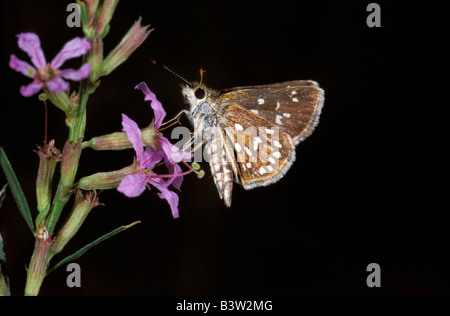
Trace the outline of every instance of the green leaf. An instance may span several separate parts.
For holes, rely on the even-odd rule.
[[[6,263],[6,258],[3,249],[3,242],[1,234],[0,235],[0,296],[10,296],[10,290],[8,277],[4,273],[5,270],[4,267]]]
[[[0,264],[6,262],[5,253],[4,255],[3,246],[3,242],[1,234],[0,235]],[[5,193],[7,185],[6,183],[0,191],[0,210],[2,205],[2,204],[6,194]],[[1,265],[0,267],[1,269]]]
[[[36,227],[40,227],[40,226],[42,222],[47,216],[50,209],[50,205],[47,205],[43,211],[38,214],[35,220],[36,226]]]
[[[20,212],[24,218],[30,229],[34,235],[35,229],[30,210],[25,196],[10,163],[2,147],[0,145],[0,164],[7,179],[8,183]]]
[[[0,233],[0,264],[4,263],[5,261],[6,263],[6,259],[3,249],[3,241]]]
[[[71,262],[77,259],[87,252],[88,250],[109,238],[135,225],[140,223],[140,221],[136,221],[128,225],[121,226],[90,243],[77,251],[73,254],[65,258],[55,265],[47,270],[47,275],[48,275],[55,270],[61,266],[69,262]]]
[[[0,209],[1,209],[3,201],[5,198],[6,194],[5,192],[8,184],[5,184],[1,190],[0,191]]]
[[[101,34],[100,38],[103,39],[106,37],[110,30],[110,25],[108,25],[110,24],[106,25],[105,29],[104,29],[102,34]]]
[[[79,6],[80,11],[80,15],[83,27],[87,27],[88,25],[87,11],[85,3],[80,1],[77,1],[77,3]]]

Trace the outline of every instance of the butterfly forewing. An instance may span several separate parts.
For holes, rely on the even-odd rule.
[[[240,87],[222,91],[217,101],[221,106],[225,106],[231,103],[236,103],[277,126],[284,132],[290,135],[295,145],[311,134],[318,122],[324,99],[324,92],[315,81],[300,81],[302,80],[258,86]]]

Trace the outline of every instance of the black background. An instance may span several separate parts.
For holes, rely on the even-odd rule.
[[[76,236],[54,262],[118,226],[140,220],[141,224],[97,246],[77,261],[81,265],[82,288],[67,288],[67,273],[63,267],[46,278],[41,290],[42,295],[435,295],[450,295],[448,248],[448,180],[444,158],[447,145],[444,108],[448,106],[448,32],[447,11],[438,3],[381,3],[381,28],[369,28],[366,24],[368,1],[325,2],[295,1],[248,2],[238,1],[122,1],[118,7],[105,42],[105,53],[113,48],[139,16],[156,30],[128,61],[106,78],[89,101],[86,139],[121,130],[121,113],[125,113],[142,127],[150,124],[152,113],[149,104],[133,86],[144,80],[166,108],[169,119],[185,107],[176,79],[160,68],[151,65],[150,58],[156,57],[189,80],[198,80],[201,66],[206,70],[204,81],[207,86],[217,89],[304,79],[317,80],[326,91],[326,99],[320,122],[314,134],[297,147],[297,160],[284,178],[272,186],[246,191],[235,185],[231,210],[227,209],[218,196],[207,164],[201,165],[208,173],[201,181],[194,176],[185,177],[180,196],[180,219],[173,219],[166,201],[158,199],[155,189],[131,200],[114,190],[103,192],[100,200],[106,205],[94,209]],[[18,48],[15,33],[32,32],[39,34],[47,60],[51,60],[67,40],[83,35],[80,29],[66,27],[67,1],[16,1],[2,2],[2,73],[0,120],[0,143],[13,165],[35,216],[35,182],[38,159],[33,150],[43,142],[43,107],[36,97],[22,98],[18,88],[30,81],[8,67],[10,53],[28,61],[27,55]],[[12,295],[22,295],[34,240],[9,194],[0,213],[0,230],[4,240]],[[132,162],[134,151],[102,152],[84,150],[79,176],[122,168]],[[63,114],[51,106],[49,117],[49,135],[60,149],[68,136]],[[381,266],[382,288],[374,289],[366,287],[367,265],[373,261]],[[68,62],[65,66],[79,67],[80,59]],[[0,185],[7,180],[0,173]]]

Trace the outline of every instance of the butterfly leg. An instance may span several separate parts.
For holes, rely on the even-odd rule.
[[[162,126],[164,126],[164,128],[160,128],[160,131],[171,127],[172,126],[176,124],[180,124],[180,119],[182,114],[186,114],[190,120],[192,116],[192,115],[189,111],[185,110],[182,110],[173,118],[163,123]],[[169,124],[171,125],[168,125]]]

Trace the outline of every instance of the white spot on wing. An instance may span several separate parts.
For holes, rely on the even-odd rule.
[[[247,163],[246,164],[247,168],[251,168],[252,166],[253,165],[249,162]]]
[[[239,152],[243,149],[242,148],[240,144],[238,143],[236,143],[235,146],[236,151]]]
[[[281,143],[277,140],[274,140],[274,146],[279,147],[277,148],[282,148],[282,147]]]
[[[276,115],[276,119],[275,122],[280,125],[282,125],[281,118],[283,117],[280,115]]]
[[[235,129],[238,131],[242,131],[243,130],[243,126],[237,123],[235,123]]]
[[[259,111],[254,109],[250,110],[250,111],[255,114],[259,114]]]
[[[295,90],[294,91],[293,90],[291,94],[293,95],[296,95],[297,93],[297,91]]]
[[[259,98],[257,101],[259,105],[260,105],[264,104],[265,100],[263,98]]]
[[[283,113],[283,116],[287,118],[290,118],[291,114],[290,116],[290,113]]]
[[[292,98],[293,103],[294,102],[298,102],[299,101],[298,98],[294,97],[295,98]]]
[[[273,154],[272,155],[277,158],[280,158],[281,156],[280,152],[278,150],[277,152],[273,152]]]
[[[253,150],[256,151],[258,147],[258,144],[261,143],[262,143],[262,141],[260,137],[256,137],[254,143],[254,145]]]
[[[259,170],[259,173],[262,175],[266,173],[266,169],[265,171],[264,167],[261,166]]]
[[[277,104],[276,110],[278,110],[280,106],[280,103],[278,101]]]

